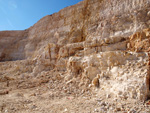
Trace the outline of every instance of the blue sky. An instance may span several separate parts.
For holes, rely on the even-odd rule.
[[[60,10],[68,6],[73,5],[83,0],[0,0],[0,31],[7,30],[23,30],[28,28],[34,24],[43,17],[47,15],[49,15],[59,11]]]

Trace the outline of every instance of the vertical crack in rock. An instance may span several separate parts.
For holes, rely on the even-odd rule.
[[[81,32],[82,40],[83,41],[85,41],[86,37],[85,32],[85,21],[88,20],[88,14],[89,16],[88,12],[89,14],[88,8],[89,0],[85,0],[84,3],[84,7],[82,12],[83,16],[83,25],[81,29],[82,31],[81,30],[82,34]]]
[[[148,61],[149,59],[148,64],[148,70],[146,79],[147,89],[148,87],[147,91],[148,89],[147,94],[147,99],[150,99],[150,54],[148,50],[148,54],[149,58]]]

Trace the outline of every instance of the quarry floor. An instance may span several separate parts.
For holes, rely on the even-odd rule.
[[[144,113],[148,113],[150,112],[150,108],[149,104],[139,103],[132,100],[130,102],[128,101],[124,101],[116,100],[115,102],[112,100],[103,98],[101,95],[101,97],[96,95],[97,94],[89,95],[85,94],[87,95],[82,94],[77,97],[73,95],[67,94],[62,97],[58,95],[51,96],[51,93],[55,93],[56,91],[51,92],[46,87],[46,84],[42,84],[44,85],[34,88],[33,88],[21,90],[18,89],[13,91],[10,91],[9,94],[3,95],[0,96],[0,107],[1,113],[96,113],[94,112],[101,113],[117,113]]]

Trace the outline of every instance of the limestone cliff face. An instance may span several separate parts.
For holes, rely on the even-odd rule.
[[[68,7],[62,10],[55,14],[46,16],[40,20],[34,25],[28,29],[23,31],[4,31],[0,32],[0,61],[21,60],[29,60],[33,61],[34,65],[29,72],[35,76],[40,75],[44,71],[49,71],[54,69],[61,73],[65,72],[64,76],[66,81],[69,81],[80,76],[81,78],[85,78],[89,80],[92,86],[98,86],[100,91],[105,91],[105,92],[113,97],[116,96],[119,98],[125,98],[123,99],[131,98],[145,100],[149,94],[149,64],[148,66],[149,58],[148,53],[150,50],[150,1],[148,0],[85,0],[75,5]]]
[[[23,31],[1,31],[0,34],[0,61],[18,60],[20,60],[25,59],[24,48],[26,44],[27,32],[27,30]]]

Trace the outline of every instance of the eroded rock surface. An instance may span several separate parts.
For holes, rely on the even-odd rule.
[[[0,31],[0,82],[1,92],[10,92],[14,90],[22,90],[39,87],[44,84],[46,85],[51,93],[51,99],[54,96],[61,98],[66,94],[76,95],[78,97],[83,94],[88,94],[92,96],[93,90],[97,89],[96,94],[104,96],[101,98],[119,99],[123,101],[146,101],[150,96],[150,7],[150,0],[85,0],[73,6],[68,7],[52,15],[45,16],[34,25],[28,29],[23,31]],[[116,110],[122,110],[118,108],[113,108]],[[42,95],[42,91],[37,94]],[[52,93],[54,89],[56,93]],[[35,92],[33,95],[36,96]]]

